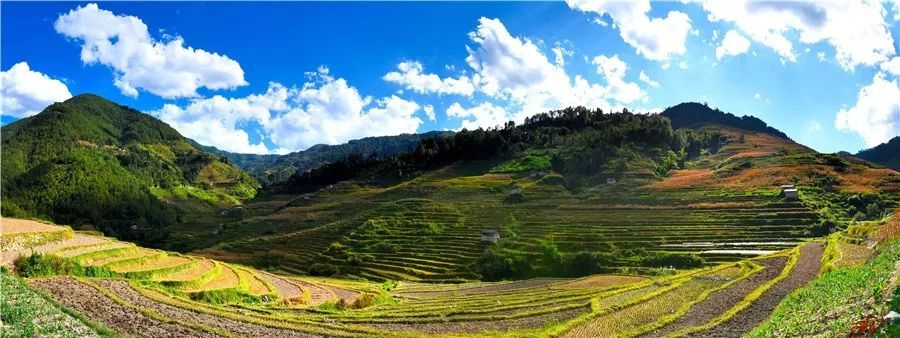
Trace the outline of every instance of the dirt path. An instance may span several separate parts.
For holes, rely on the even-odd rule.
[[[195,330],[178,325],[160,322],[141,313],[116,303],[95,289],[74,279],[66,277],[57,277],[48,279],[28,280],[28,284],[49,293],[53,298],[70,308],[102,323],[121,334],[140,337],[215,337],[207,333]]]
[[[487,321],[473,321],[453,322],[393,324],[379,324],[359,324],[361,325],[383,330],[422,333],[420,334],[476,333],[480,333],[488,331],[506,332],[524,329],[529,329],[542,327],[551,323],[567,321],[586,313],[590,313],[590,308],[587,306],[580,308],[523,318]]]
[[[801,247],[799,258],[787,278],[779,282],[768,290],[748,307],[727,321],[709,330],[689,335],[693,337],[740,337],[747,333],[767,318],[784,297],[796,289],[805,285],[816,277],[820,271],[824,245],[819,242],[814,242]]]
[[[775,257],[758,261],[765,269],[724,289],[710,294],[707,298],[691,307],[684,315],[668,325],[644,335],[646,337],[660,337],[684,328],[700,325],[710,321],[739,303],[744,297],[755,289],[778,276],[786,265],[787,257]]]
[[[127,302],[143,308],[155,311],[161,315],[170,318],[203,325],[214,328],[219,328],[230,332],[238,336],[247,337],[314,337],[314,335],[290,330],[273,328],[216,316],[195,312],[161,303],[148,298],[135,291],[127,282],[112,280],[102,280],[95,283],[109,290]]]

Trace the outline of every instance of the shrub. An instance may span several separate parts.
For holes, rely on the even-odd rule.
[[[374,305],[375,301],[374,297],[368,293],[362,293],[356,298],[351,305],[350,303],[350,308],[357,309],[365,308]]]
[[[15,268],[19,275],[26,277],[37,277],[72,274],[79,267],[75,262],[53,255],[46,255],[33,253],[29,256],[25,257],[21,257],[14,262]]]
[[[528,258],[523,254],[515,252],[507,252],[500,249],[491,248],[485,252],[486,253],[470,266],[473,271],[481,276],[483,280],[490,281],[496,281],[508,279],[531,277],[533,269],[529,262]]]
[[[309,268],[309,273],[314,276],[334,276],[339,274],[340,270],[338,266],[332,264],[324,263],[313,263]]]
[[[567,256],[566,263],[566,271],[569,276],[576,277],[591,275],[603,272],[604,268],[615,264],[617,258],[615,254],[598,252],[589,252],[584,251],[575,254]]]

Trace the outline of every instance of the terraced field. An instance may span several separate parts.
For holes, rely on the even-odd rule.
[[[487,228],[498,228],[504,249],[536,253],[542,242],[552,241],[562,253],[593,252],[615,253],[624,250],[646,250],[650,252],[698,254],[711,266],[790,248],[812,235],[808,229],[819,221],[819,214],[800,202],[784,202],[775,189],[744,192],[689,190],[656,191],[634,187],[626,192],[617,192],[622,186],[599,186],[575,195],[559,183],[548,183],[546,179],[521,175],[484,173],[459,177],[473,163],[430,173],[403,184],[382,189],[364,188],[348,182],[286,202],[280,208],[258,211],[265,214],[227,225],[221,235],[222,244],[195,253],[209,257],[257,265],[271,263],[285,273],[306,274],[314,263],[329,263],[339,268],[335,275],[377,281],[389,280],[424,281],[471,280],[478,277],[467,268],[490,246],[480,241],[480,230]],[[295,230],[286,231],[283,224],[270,226],[270,217],[311,211],[321,215],[319,219],[303,221]],[[624,256],[607,271],[613,273],[642,268],[640,264]],[[511,187],[519,187],[524,193],[524,199],[513,204],[505,199]]]
[[[291,276],[287,277],[246,267],[193,256],[168,253],[126,245],[104,238],[105,242],[56,249],[69,259],[99,268],[114,266],[107,277],[63,276],[26,279],[29,286],[46,293],[68,309],[87,318],[98,327],[107,327],[121,334],[152,337],[183,336],[275,336],[279,337],[350,336],[490,335],[502,332],[515,336],[730,336],[746,333],[762,322],[781,300],[816,277],[823,266],[824,241],[812,241],[773,254],[659,276],[621,275],[596,275],[580,278],[540,278],[517,281],[453,284],[406,282],[387,284],[340,279]],[[118,252],[119,260],[110,260],[110,252]]]

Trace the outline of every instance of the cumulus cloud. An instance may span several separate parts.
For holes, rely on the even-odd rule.
[[[454,94],[466,96],[471,96],[475,89],[470,78],[466,76],[461,76],[457,78],[446,78],[442,79],[436,74],[427,74],[423,73],[423,67],[421,63],[417,61],[404,61],[397,65],[398,71],[391,71],[383,76],[383,80],[393,83],[404,85],[406,89],[410,89],[420,94],[432,93],[443,94]]]
[[[894,57],[889,61],[884,62],[880,66],[881,70],[885,72],[894,76],[900,76],[900,57]]]
[[[0,97],[2,97],[2,110],[0,114],[20,118],[37,114],[52,103],[64,101],[72,96],[65,84],[42,73],[31,70],[27,62],[19,62],[6,71],[0,72]]]
[[[175,37],[165,41],[158,41],[149,34],[147,25],[137,17],[115,14],[111,11],[100,9],[97,4],[92,3],[77,8],[59,16],[54,25],[55,31],[67,37],[78,40],[82,43],[81,60],[86,64],[101,64],[112,68],[115,77],[114,84],[125,95],[136,97],[140,89],[165,98],[198,97],[197,90],[202,87],[213,90],[224,89],[232,89],[246,84],[243,70],[237,62],[229,57],[184,45],[184,40],[180,37]]]
[[[423,110],[429,120],[433,122],[436,121],[436,117],[434,108],[432,105],[428,104],[428,105],[423,106]]]
[[[485,102],[473,107],[467,109],[462,107],[458,102],[454,102],[446,111],[446,115],[453,117],[462,118],[460,129],[468,129],[487,128],[501,126],[506,123],[509,119],[506,112],[502,107],[498,107],[489,102]]]
[[[735,30],[728,30],[725,34],[720,45],[716,49],[716,55],[717,59],[721,59],[725,56],[735,56],[748,52],[751,42]]]
[[[599,56],[593,60],[606,81],[606,86],[591,82],[579,75],[570,77],[563,68],[566,56],[570,56],[573,52],[559,44],[552,48],[553,61],[540,49],[539,45],[528,38],[513,36],[499,19],[481,18],[476,28],[468,34],[472,44],[465,47],[467,52],[466,62],[472,73],[468,78],[473,86],[471,94],[477,93],[490,101],[466,109],[459,103],[447,109],[447,115],[452,118],[462,119],[460,128],[486,127],[510,120],[521,122],[527,117],[539,113],[571,106],[597,107],[607,109],[611,107],[611,103],[620,105],[647,99],[646,93],[635,83],[623,80],[628,66],[617,56],[610,57]],[[445,87],[447,80],[432,74],[423,74],[421,65],[414,63],[402,63],[397,67],[400,71],[390,73],[384,77],[385,81],[403,84],[418,83],[423,84],[406,88],[433,88],[422,92],[441,94],[437,88]],[[428,77],[427,81],[408,81],[404,79]],[[431,117],[426,109],[426,116]]]
[[[851,70],[858,65],[873,66],[883,61],[895,53],[892,37],[885,19],[887,12],[881,2],[856,0],[844,1],[810,2],[761,2],[744,0],[726,1],[703,1],[703,7],[710,21],[730,22],[753,40],[772,49],[781,57],[790,61],[796,60],[792,42],[788,37],[797,34],[800,43],[812,44],[824,41],[835,47],[835,58],[844,69]]]
[[[682,55],[686,52],[685,41],[691,30],[691,21],[685,13],[678,11],[670,11],[665,18],[650,18],[648,15],[651,9],[650,0],[642,0],[626,2],[620,1],[596,0],[566,0],[569,7],[583,12],[593,13],[599,16],[609,15],[619,30],[624,41],[636,49],[636,51],[647,59],[659,61],[667,61],[674,56]]]
[[[619,102],[626,103],[631,103],[645,98],[646,94],[635,82],[629,82],[624,80],[625,74],[628,68],[627,64],[616,55],[609,57],[602,55],[598,55],[591,62],[599,67],[597,69],[598,74],[602,74],[607,82],[606,92],[608,97],[612,98]]]
[[[872,147],[885,142],[896,136],[900,135],[900,87],[896,79],[888,81],[881,72],[874,76],[872,83],[862,88],[859,93],[856,104],[852,107],[840,110],[837,114],[835,122],[836,128],[843,131],[852,131],[862,137],[868,147]]]
[[[225,150],[244,153],[260,153],[297,151],[319,143],[336,144],[362,137],[413,133],[423,121],[414,115],[421,108],[418,104],[394,95],[378,99],[362,95],[344,79],[331,77],[327,68],[321,68],[316,72],[308,74],[310,78],[301,88],[289,88],[277,83],[271,83],[266,92],[241,98],[224,98],[220,96],[193,100],[184,108],[169,103],[153,114],[188,136],[203,144],[209,144]],[[261,136],[275,145],[275,149],[268,149],[263,142],[252,144],[244,128],[248,123],[256,123],[260,125]]]

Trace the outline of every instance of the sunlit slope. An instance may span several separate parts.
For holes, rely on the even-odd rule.
[[[39,114],[10,123],[2,128],[3,215],[15,217],[35,217],[75,225],[90,224],[108,234],[157,246],[165,239],[167,228],[180,222],[183,215],[234,204],[254,196],[257,186],[255,180],[223,159],[194,147],[174,129],[151,116],[93,95],[84,94],[52,105]]]

